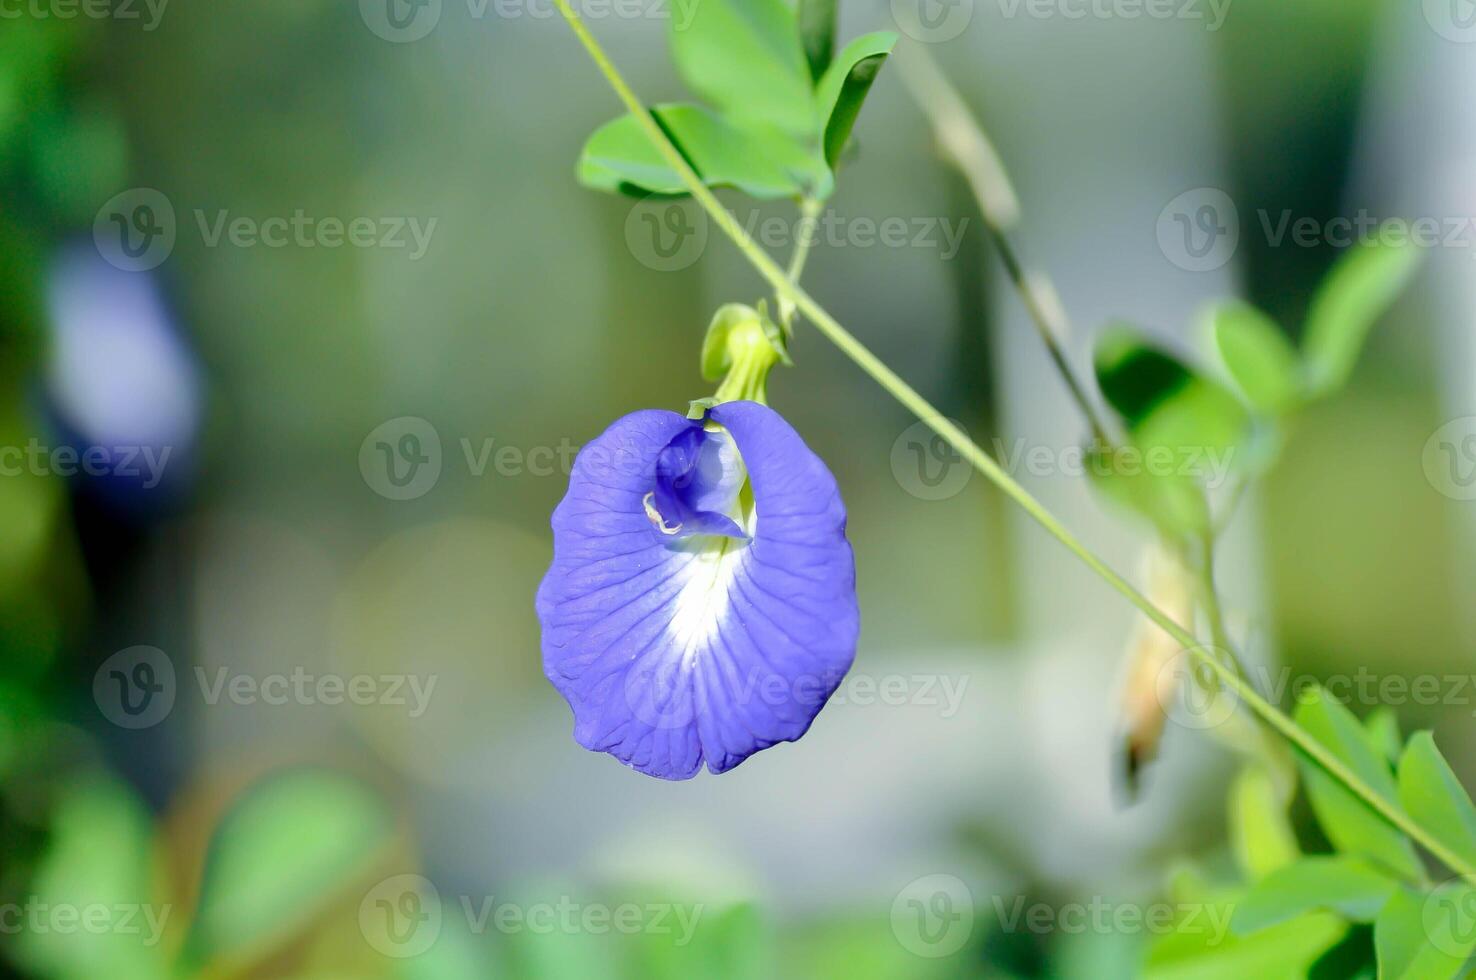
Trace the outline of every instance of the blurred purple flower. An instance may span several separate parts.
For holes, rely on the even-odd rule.
[[[121,491],[137,483],[136,489],[150,489],[161,478],[186,470],[200,421],[201,382],[193,356],[176,329],[153,275],[118,269],[106,261],[92,247],[76,246],[58,252],[49,275],[47,297],[51,333],[46,366],[46,385],[50,403],[65,434],[81,450],[103,451],[109,463],[111,481]]]
[[[760,749],[802,737],[853,662],[859,628],[853,556],[845,534],[846,515],[835,481],[823,463],[777,413],[756,402],[734,401],[711,408],[706,424],[666,411],[646,410],[623,417],[581,452],[572,471],[568,494],[553,515],[554,559],[537,595],[545,673],[574,709],[576,741],[645,773],[668,779],[690,779],[705,764],[714,774],[729,770]]]

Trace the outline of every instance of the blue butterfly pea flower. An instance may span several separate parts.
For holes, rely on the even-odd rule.
[[[637,412],[618,420],[576,457],[567,495],[553,514],[554,558],[537,594],[545,674],[574,709],[576,741],[649,775],[670,779],[691,779],[705,763],[713,774],[728,771],[761,749],[803,736],[854,660],[859,626],[853,555],[845,534],[846,514],[833,475],[779,414],[755,401],[730,401],[712,407],[703,421],[656,409]]]

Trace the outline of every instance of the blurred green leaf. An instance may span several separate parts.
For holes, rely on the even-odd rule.
[[[656,119],[707,186],[732,186],[755,198],[768,199],[800,196],[822,180],[817,163],[793,139],[771,127],[751,126],[740,128],[701,106],[673,104],[652,108]],[[578,180],[594,189],[638,195],[644,194],[685,195],[685,184],[648,139],[635,117],[628,115],[605,124],[591,135],[583,149],[578,166]]]
[[[1394,710],[1386,706],[1382,706],[1373,710],[1364,720],[1364,726],[1371,740],[1380,750],[1387,761],[1392,765],[1397,763],[1402,751],[1403,740],[1400,731],[1398,717]]]
[[[1141,451],[1134,447],[1117,447],[1106,450],[1092,446],[1086,451],[1091,484],[1108,499],[1148,520],[1170,537],[1191,537],[1199,534],[1210,528],[1211,516],[1204,490],[1192,478],[1149,473],[1144,469]]]
[[[1242,870],[1253,882],[1295,861],[1301,853],[1288,816],[1286,802],[1279,797],[1273,776],[1263,766],[1249,765],[1241,770],[1230,790],[1229,825],[1230,842]]]
[[[1324,396],[1342,387],[1348,380],[1374,323],[1383,315],[1410,279],[1419,261],[1418,249],[1409,243],[1393,244],[1377,239],[1351,248],[1335,263],[1315,295],[1309,311],[1303,343],[1310,393]]]
[[[1472,866],[1476,866],[1476,808],[1435,744],[1431,732],[1423,731],[1412,735],[1398,764],[1398,795],[1404,810],[1446,846]]]
[[[678,70],[690,88],[734,122],[755,122],[775,126],[794,137],[806,140],[812,131],[813,119],[811,78],[794,9],[784,0],[702,0],[689,8],[689,20],[672,17],[671,50]]]
[[[394,824],[378,797],[355,779],[326,770],[294,769],[271,775],[249,789],[224,817],[211,842],[203,879],[199,909],[191,939],[191,956],[198,961],[231,960],[254,955],[307,925],[311,918],[382,862],[394,836]]]
[[[12,939],[15,957],[35,975],[64,980],[163,980],[173,974],[167,962],[163,933],[178,910],[155,897],[154,832],[150,814],[130,788],[109,775],[95,772],[63,790],[51,819],[49,843],[30,885],[31,905],[40,917]],[[93,926],[83,927],[94,915]]]
[[[876,32],[859,37],[847,44],[819,81],[816,91],[816,102],[820,123],[821,140],[827,165],[834,169],[848,141],[862,105],[878,73],[897,41],[897,34],[889,32]]]
[[[797,18],[801,41],[812,81],[818,81],[829,66],[833,56],[836,25],[836,0],[797,0]]]
[[[1421,877],[1421,868],[1408,839],[1312,761],[1301,758],[1309,799],[1325,834],[1340,852],[1366,856],[1390,871],[1411,880]],[[1320,688],[1311,690],[1295,712],[1296,721],[1366,783],[1376,793],[1397,805],[1396,785],[1385,758],[1355,717]]]
[[[1151,946],[1142,976],[1149,980],[1305,980],[1309,966],[1343,937],[1348,929],[1346,923],[1331,913],[1311,913],[1246,936],[1218,934],[1212,923],[1229,916],[1232,901],[1213,916],[1198,908],[1186,909],[1176,930],[1160,938]]]
[[[1098,384],[1105,398],[1119,415],[1136,445],[1145,451],[1165,446],[1176,451],[1201,448],[1233,451],[1245,438],[1249,419],[1240,402],[1223,387],[1196,372],[1148,340],[1141,332],[1127,325],[1114,325],[1103,332],[1096,347],[1094,365]]]
[[[644,933],[633,947],[633,959],[626,973],[648,980],[686,980],[693,977],[721,977],[727,980],[766,980],[776,973],[772,935],[757,907],[750,903],[716,907],[694,903],[683,903],[690,922],[690,935],[682,936],[680,924],[669,934]]]
[[[1232,394],[1152,343],[1138,329],[1117,323],[1103,332],[1096,345],[1094,365],[1099,388],[1126,428],[1131,446],[1119,447],[1110,454],[1094,451],[1090,461],[1095,484],[1110,496],[1132,506],[1171,536],[1199,535],[1210,527],[1210,513],[1203,489],[1214,479],[1223,478],[1243,445],[1249,430],[1249,414]]]
[[[1398,888],[1375,921],[1375,942],[1380,980],[1448,980],[1459,975],[1472,950],[1476,948],[1476,920],[1471,916],[1472,901],[1476,896],[1467,885],[1459,884],[1430,896],[1408,888]]]
[[[1228,371],[1251,405],[1258,411],[1271,416],[1282,415],[1296,405],[1302,388],[1300,357],[1276,324],[1254,307],[1239,302],[1219,306],[1212,314],[1211,327],[1217,349]]]
[[[1319,957],[1311,966],[1307,975],[1307,980],[1377,980],[1377,971],[1374,948],[1372,926],[1360,924],[1350,928],[1344,938]]]
[[[1395,882],[1361,859],[1344,855],[1317,855],[1303,858],[1272,872],[1251,887],[1236,905],[1232,925],[1237,933],[1250,933],[1288,920],[1309,911],[1335,911],[1354,921],[1372,922],[1396,886]]]

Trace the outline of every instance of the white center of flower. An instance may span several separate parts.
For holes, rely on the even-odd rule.
[[[682,583],[675,599],[672,618],[668,626],[668,633],[681,651],[683,666],[690,666],[695,660],[698,651],[709,644],[727,615],[732,580],[745,557],[749,541],[726,537],[708,540],[693,550],[682,573]],[[756,525],[756,515],[750,513],[745,530],[751,536]]]

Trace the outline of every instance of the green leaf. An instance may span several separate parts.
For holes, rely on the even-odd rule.
[[[1145,470],[1141,451],[1134,446],[1106,450],[1092,446],[1086,451],[1091,485],[1111,501],[1142,516],[1172,537],[1189,537],[1198,535],[1210,527],[1211,515],[1204,491],[1193,479],[1168,475],[1156,475]]]
[[[876,32],[856,38],[845,47],[818,82],[815,96],[825,161],[834,169],[848,141],[862,105],[879,71],[898,40],[897,34],[889,32]]]
[[[1223,448],[1236,447],[1244,437],[1249,418],[1236,398],[1221,386],[1193,371],[1174,356],[1160,349],[1133,327],[1116,325],[1103,332],[1095,351],[1095,373],[1103,395],[1119,415],[1139,446],[1170,445]]]
[[[1237,933],[1249,933],[1283,922],[1310,911],[1334,911],[1354,921],[1373,922],[1397,883],[1361,859],[1344,855],[1319,855],[1304,858],[1276,870],[1254,885],[1236,905],[1232,925]]]
[[[690,20],[672,17],[671,50],[679,72],[690,88],[734,122],[758,122],[776,127],[796,138],[808,139],[813,128],[812,84],[794,9],[784,0],[700,0],[690,8]]]
[[[1212,312],[1211,327],[1217,349],[1228,371],[1253,408],[1272,417],[1283,414],[1297,405],[1302,386],[1301,366],[1298,354],[1275,323],[1258,310],[1246,304],[1234,303],[1221,306]]]
[[[836,21],[836,0],[798,0],[797,16],[801,42],[812,81],[818,82],[831,62],[833,56]]]
[[[1423,873],[1408,838],[1315,763],[1302,756],[1301,762],[1310,803],[1326,836],[1341,853],[1363,855],[1389,871],[1407,879],[1418,879]],[[1355,717],[1321,688],[1315,688],[1294,712],[1296,721],[1367,784],[1378,795],[1397,805],[1396,785],[1385,758]]]
[[[1364,720],[1364,726],[1371,740],[1380,750],[1387,761],[1392,765],[1397,763],[1402,752],[1403,739],[1400,732],[1397,714],[1388,706],[1381,706],[1370,713]]]
[[[1372,241],[1351,248],[1336,262],[1314,296],[1309,312],[1303,342],[1304,357],[1307,365],[1309,392],[1315,396],[1326,395],[1342,387],[1350,376],[1371,328],[1409,281],[1419,261],[1418,248],[1408,243],[1397,244],[1376,238]]]
[[[103,977],[119,980],[165,980],[171,975],[161,934],[184,917],[183,911],[155,897],[154,828],[146,807],[127,785],[100,772],[86,777],[64,788],[50,822],[47,846],[27,887],[34,904],[56,910],[77,910],[79,918],[75,929],[22,929],[18,935],[6,936],[10,954],[24,967],[27,975],[79,980]],[[97,907],[105,908],[118,928],[82,929],[80,916]]]
[[[1418,732],[1411,737],[1398,764],[1398,794],[1404,810],[1446,846],[1472,866],[1476,868],[1476,808],[1436,746],[1430,732]]]
[[[1278,794],[1273,776],[1263,766],[1245,766],[1231,786],[1229,812],[1229,834],[1232,847],[1242,870],[1253,882],[1297,860],[1300,852],[1287,812],[1287,804]]]
[[[654,107],[654,117],[707,186],[732,186],[755,198],[768,199],[801,196],[829,177],[795,140],[769,127],[737,127],[701,106],[674,104]],[[687,193],[685,184],[650,141],[636,118],[628,115],[601,126],[586,142],[577,168],[580,182],[595,189],[640,195],[652,193],[678,196]]]
[[[1249,432],[1249,416],[1239,401],[1222,386],[1194,372],[1180,360],[1151,343],[1141,332],[1127,325],[1114,325],[1102,333],[1096,346],[1094,366],[1099,387],[1127,430],[1130,446],[1119,447],[1113,454],[1095,453],[1091,461],[1094,481],[1110,495],[1131,505],[1154,521],[1164,532],[1174,536],[1199,534],[1209,527],[1209,509],[1204,497],[1204,488],[1224,477]]]
[[[394,823],[378,798],[358,781],[326,770],[296,769],[274,774],[249,789],[220,822],[210,846],[203,879],[199,910],[190,942],[192,955],[199,960],[231,959],[256,954],[306,925],[324,906],[350,888],[383,859],[394,839]]]
[[[1142,976],[1149,980],[1296,980],[1305,977],[1311,964],[1343,938],[1349,926],[1331,913],[1311,913],[1249,935],[1217,934],[1218,925],[1229,910],[1228,905],[1216,911],[1190,905],[1175,930],[1156,941],[1150,949]]]
[[[1457,882],[1443,887],[1430,895],[1406,888],[1398,888],[1390,898],[1375,922],[1374,933],[1380,980],[1449,980],[1459,975],[1476,944],[1476,919],[1472,915],[1476,892],[1463,883]]]

